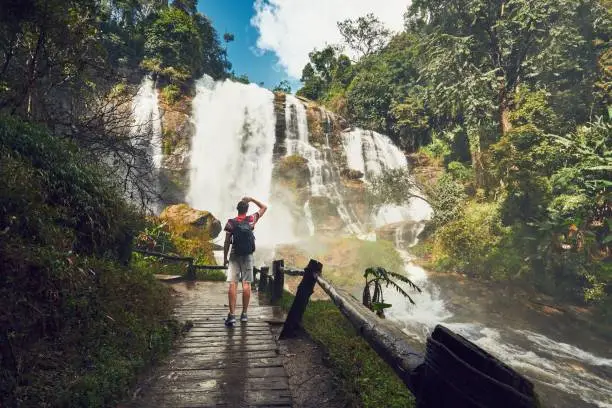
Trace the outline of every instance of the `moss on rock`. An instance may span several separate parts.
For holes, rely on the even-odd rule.
[[[221,222],[213,216],[210,212],[191,208],[187,204],[183,203],[169,206],[163,210],[160,216],[161,220],[166,222],[172,229],[173,233],[186,239],[200,239],[200,240],[216,238],[222,230]]]

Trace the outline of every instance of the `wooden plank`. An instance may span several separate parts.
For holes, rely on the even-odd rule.
[[[141,402],[142,406],[160,407],[193,408],[225,406],[232,407],[291,406],[291,396],[289,392],[285,390],[266,390],[264,391],[255,391],[243,392],[242,395],[237,392],[201,392],[179,393],[153,394]]]
[[[268,339],[271,341],[275,341],[276,337],[268,330],[246,331],[233,334],[233,337],[227,330],[219,331],[193,332],[188,332],[184,337],[184,341],[191,339],[202,339],[209,338],[214,341],[217,339],[225,339],[231,337],[234,339],[239,339],[243,337],[253,339]]]
[[[240,352],[247,353],[258,351],[276,351],[279,347],[275,344],[261,344],[257,345],[239,345],[223,347],[203,347],[199,346],[191,347],[188,345],[179,345],[176,350],[176,355],[197,354],[217,354],[215,355],[235,354]]]
[[[225,324],[216,325],[204,325],[196,326],[190,329],[187,333],[195,333],[199,334],[212,333],[225,333],[229,336],[237,337],[243,335],[247,335],[250,333],[272,333],[269,326],[258,326],[254,325],[248,326],[240,326],[238,325],[232,328],[228,328],[223,325]]]
[[[246,353],[237,353],[230,356],[226,355],[224,359],[217,355],[208,355],[192,354],[174,355],[168,360],[166,364],[158,369],[159,373],[178,370],[204,370],[227,369],[233,367],[242,370],[251,370],[255,368],[279,367],[283,365],[276,364],[276,360],[271,360],[278,358],[278,354],[274,351],[269,350],[267,351],[257,351]],[[245,360],[245,365],[236,367],[234,363],[239,363]]]
[[[263,339],[251,338],[246,337],[238,340],[225,338],[223,339],[209,340],[205,338],[193,338],[182,342],[177,345],[179,347],[192,347],[221,348],[228,347],[235,348],[243,346],[247,346],[268,345],[276,347],[277,346],[275,341],[267,338]]]
[[[216,379],[226,376],[236,374],[236,375],[243,374],[246,372],[249,378],[263,378],[263,379],[271,377],[288,377],[284,368],[275,366],[273,367],[255,367],[247,368],[237,367],[239,368],[211,369],[172,369],[161,371],[154,377],[156,381],[160,381],[172,379],[179,379],[193,381]]]
[[[206,391],[232,392],[236,390],[243,390],[248,392],[270,390],[289,390],[288,378],[284,377],[252,378],[244,374],[237,371],[232,371],[218,377],[204,380],[200,379],[166,378],[157,382],[150,392],[159,394],[175,392],[188,393]]]
[[[226,354],[224,358],[219,358],[219,356],[213,360],[203,361],[195,367],[202,370],[209,369],[242,368],[246,369],[251,368],[276,367],[282,367],[283,365],[282,359],[272,352],[268,351],[269,352],[260,352],[267,357],[260,357],[259,352],[246,353],[242,355],[233,354]],[[181,354],[175,354],[175,358],[181,357],[188,358],[193,358],[199,354],[195,353],[191,355],[183,353]],[[167,369],[171,369],[172,365],[170,364]],[[180,364],[177,359],[175,364]]]

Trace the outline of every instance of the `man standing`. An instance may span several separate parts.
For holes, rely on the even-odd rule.
[[[240,319],[242,323],[248,321],[247,310],[250,298],[251,288],[250,284],[253,279],[253,271],[254,259],[253,254],[255,250],[255,238],[253,232],[255,225],[267,210],[267,206],[259,201],[250,197],[244,197],[237,205],[238,216],[234,218],[229,219],[225,227],[226,235],[224,245],[224,265],[229,267],[227,274],[227,280],[229,284],[228,296],[229,300],[229,313],[224,325],[232,328],[236,321],[235,316],[237,282],[241,280],[243,289],[243,307]],[[254,214],[247,216],[250,201],[259,207],[259,210]],[[228,259],[228,254],[231,244],[232,248]]]

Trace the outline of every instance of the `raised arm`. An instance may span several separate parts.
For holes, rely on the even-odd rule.
[[[245,197],[242,199],[248,202],[252,202],[259,207],[258,214],[259,212],[259,218],[261,218],[267,210],[268,206],[264,204],[258,200],[251,197]]]

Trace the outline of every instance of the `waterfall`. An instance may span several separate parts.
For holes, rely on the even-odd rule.
[[[301,101],[292,95],[286,95],[285,115],[287,131],[286,137],[287,149],[287,155],[298,154],[306,159],[310,174],[311,197],[328,197],[336,207],[348,233],[361,236],[363,232],[355,217],[351,215],[338,188],[339,177],[334,177],[334,168],[327,154],[331,148],[326,134],[326,145],[323,152],[310,144],[306,110]],[[305,214],[307,220],[312,221],[312,212]],[[309,230],[312,225],[308,224]]]
[[[147,150],[155,172],[152,176],[151,187],[154,193],[159,194],[160,190],[159,181],[159,173],[162,163],[162,132],[161,119],[158,101],[158,93],[154,82],[150,76],[146,76],[142,81],[132,102],[132,106],[134,125],[131,132],[133,137],[133,143],[138,149],[141,146]],[[155,198],[154,202],[155,212],[160,212],[159,204]],[[140,168],[139,164],[135,163],[136,168]],[[151,177],[151,175],[143,175],[143,177]]]
[[[315,228],[312,216],[312,212],[310,208],[310,204],[308,200],[304,205],[304,211],[306,222],[309,232],[310,236],[314,236],[315,232]]]
[[[355,128],[343,134],[343,146],[348,168],[364,173],[363,179],[366,183],[373,178],[382,174],[383,170],[407,168],[407,159],[400,149],[395,146],[389,137],[373,131]],[[432,212],[431,207],[421,199],[413,199],[406,205],[386,205],[381,207],[373,217],[374,226],[378,227],[407,220],[418,221],[423,221],[431,218]]]
[[[244,196],[251,196],[271,205],[269,211],[255,229],[259,255],[264,256],[259,250],[262,246],[270,248],[281,242],[290,242],[294,240],[292,215],[282,205],[270,203],[273,165],[273,149],[275,141],[275,117],[273,105],[273,93],[254,84],[247,85],[230,81],[216,81],[205,75],[196,85],[196,95],[193,101],[193,117],[195,128],[192,144],[190,183],[187,199],[190,206],[210,211],[224,224],[226,219],[236,216],[236,203]],[[249,212],[254,212],[255,208],[252,204]]]

